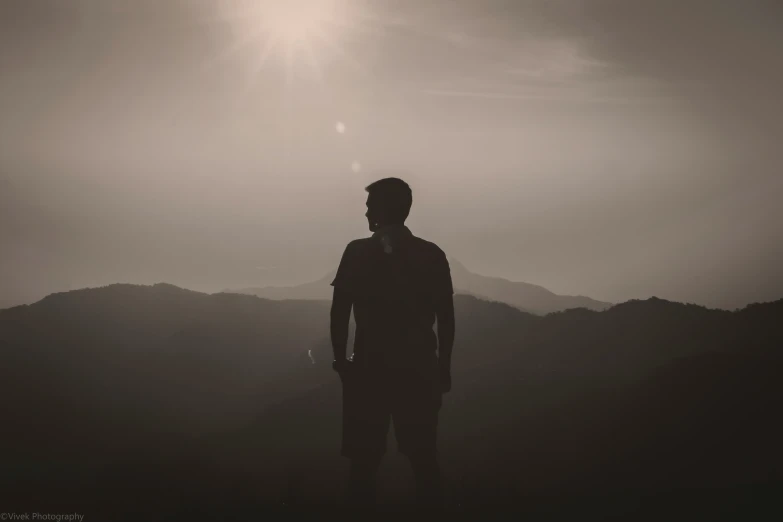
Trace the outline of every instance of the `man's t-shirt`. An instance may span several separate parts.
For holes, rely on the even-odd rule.
[[[438,341],[433,328],[436,320],[436,304],[440,299],[453,295],[453,290],[449,265],[445,254],[437,245],[414,236],[403,226],[393,230],[393,243],[388,245],[383,234],[376,233],[373,237],[355,240],[348,244],[342,257],[335,279],[331,284],[350,293],[352,297],[356,329],[354,348],[354,362],[389,367],[403,367],[429,363],[435,356]]]

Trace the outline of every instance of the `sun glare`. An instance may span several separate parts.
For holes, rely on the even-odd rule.
[[[307,43],[309,39],[314,37],[319,33],[327,30],[334,16],[334,2],[330,0],[280,0],[272,2],[263,2],[258,4],[256,16],[258,24],[272,37],[288,45],[296,45],[300,43]]]
[[[231,22],[236,34],[236,41],[228,53],[233,53],[244,47],[256,48],[258,53],[257,69],[262,69],[269,57],[281,58],[285,63],[287,79],[297,64],[304,63],[308,69],[318,77],[330,54],[344,54],[339,41],[342,34],[353,22],[347,0],[222,0],[223,15]]]

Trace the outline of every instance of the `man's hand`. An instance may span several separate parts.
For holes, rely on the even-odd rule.
[[[338,287],[335,286],[330,314],[330,325],[331,339],[334,357],[333,369],[339,373],[337,366],[339,365],[342,369],[347,361],[346,351],[349,333],[349,325],[352,306],[352,299],[351,294]]]
[[[337,372],[341,379],[342,380],[350,369],[352,362],[347,359],[339,359],[334,361],[332,365],[333,369]]]
[[[436,312],[438,328],[437,336],[438,340],[438,356],[439,376],[441,383],[441,392],[445,393],[451,390],[451,358],[454,340],[455,330],[455,323],[453,297],[451,294],[447,294],[437,302],[436,308]]]

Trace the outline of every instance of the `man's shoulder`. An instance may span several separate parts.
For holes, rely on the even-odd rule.
[[[416,236],[413,236],[414,245],[421,251],[433,257],[438,258],[446,258],[445,252],[435,243]]]
[[[346,247],[343,256],[343,262],[359,263],[366,257],[371,254],[372,246],[372,242],[371,238],[358,238],[360,239],[355,239],[349,242]]]
[[[445,253],[439,246],[432,242],[421,238],[416,238],[421,255],[417,256],[423,268],[428,280],[426,285],[431,285],[435,292],[439,295],[453,295],[453,289],[451,279],[451,272],[448,259]]]
[[[366,237],[368,238],[361,238],[355,239],[349,242],[346,248],[346,251],[354,253],[364,250],[371,246],[372,238]]]
[[[350,289],[355,289],[355,281],[364,271],[363,267],[368,256],[368,238],[361,238],[350,241],[347,245],[341,259],[334,279],[331,284],[332,286]]]

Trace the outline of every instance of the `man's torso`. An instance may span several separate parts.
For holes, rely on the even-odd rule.
[[[356,328],[354,348],[354,362],[376,366],[394,367],[407,366],[430,366],[437,350],[437,337],[433,329],[436,319],[436,303],[439,298],[453,293],[448,265],[444,254],[436,245],[412,235],[405,229],[407,233],[396,239],[392,247],[384,249],[385,244],[376,237],[355,240],[349,245],[334,283],[350,290],[352,295]]]

